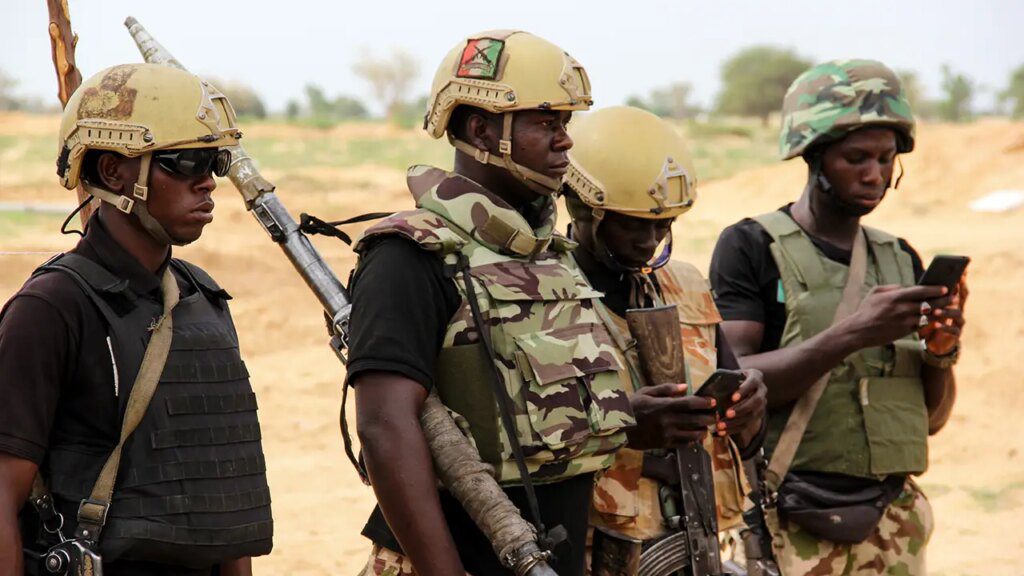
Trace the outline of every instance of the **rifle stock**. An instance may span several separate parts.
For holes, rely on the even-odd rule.
[[[695,443],[676,450],[680,479],[681,517],[666,518],[671,527],[685,533],[685,547],[678,537],[670,536],[647,550],[652,553],[658,548],[658,554],[647,554],[649,561],[642,557],[639,575],[661,576],[674,573],[681,568],[688,567],[687,573],[696,576],[717,576],[723,573],[718,543],[716,510],[710,457],[701,445]],[[631,335],[635,339],[642,370],[650,385],[687,382],[685,360],[677,310],[675,305],[627,310],[626,319]]]
[[[48,29],[51,45],[51,54],[57,79],[58,89],[57,95],[63,108],[82,82],[82,75],[76,64],[75,53],[78,37],[72,30],[70,20],[70,13],[67,0],[47,0],[47,4],[49,19]],[[83,205],[79,213],[80,222],[84,228],[94,208],[93,203]],[[84,204],[89,195],[80,184],[76,190],[79,205]]]

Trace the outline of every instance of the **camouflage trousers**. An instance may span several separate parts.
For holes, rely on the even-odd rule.
[[[772,535],[775,556],[783,576],[869,576],[881,575],[904,576],[920,576],[926,574],[925,561],[925,549],[934,527],[932,509],[923,493],[909,478],[901,494],[886,510],[878,526],[864,542],[857,544],[839,544],[819,539],[792,523],[781,527],[776,511],[770,510],[765,516]]]
[[[375,544],[372,548],[367,564],[357,576],[415,576],[415,572],[410,561],[404,556],[387,548]]]

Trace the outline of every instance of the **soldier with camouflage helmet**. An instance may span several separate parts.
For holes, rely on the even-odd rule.
[[[43,264],[0,312],[0,487],[0,573],[61,573],[75,557],[87,562],[97,553],[106,575],[251,575],[250,557],[271,552],[273,527],[256,404],[228,306],[229,296],[203,269],[172,256],[172,248],[196,241],[213,218],[214,175],[225,176],[230,162],[229,148],[240,136],[231,105],[216,88],[188,72],[153,64],[125,64],[106,69],[84,82],[69,99],[60,125],[57,172],[63,186],[72,189],[81,184],[90,196],[101,200],[76,248]],[[78,573],[101,573],[92,564]]]
[[[768,491],[765,519],[778,565],[784,576],[838,574],[925,574],[925,548],[933,528],[930,505],[912,477],[927,469],[927,437],[939,431],[949,418],[956,388],[952,368],[957,359],[967,290],[962,280],[957,289],[914,285],[923,272],[920,258],[905,240],[860,223],[881,203],[891,186],[898,157],[914,148],[915,122],[899,78],[879,61],[843,60],[819,64],[801,74],[790,87],[784,101],[780,147],[784,160],[802,156],[808,168],[807,186],[798,200],[771,213],[741,221],[723,231],[713,254],[711,278],[725,333],[744,366],[761,369],[768,387],[769,419],[766,446],[769,458],[765,479]]]
[[[601,534],[594,538],[594,557],[619,556],[640,557],[640,551],[682,529],[671,522],[681,514],[700,514],[695,510],[683,510],[677,491],[681,480],[673,449],[701,442],[712,456],[714,478],[704,478],[705,486],[714,483],[714,493],[704,493],[709,512],[717,504],[718,526],[722,531],[740,523],[747,483],[740,469],[741,458],[760,450],[764,423],[766,391],[758,370],[746,370],[746,378],[720,422],[715,415],[713,399],[692,395],[717,368],[738,369],[737,362],[717,327],[721,320],[707,282],[695,266],[672,257],[672,226],[696,201],[697,177],[685,140],[672,125],[649,112],[631,107],[610,107],[576,119],[569,131],[574,140],[564,197],[572,221],[571,238],[579,244],[572,253],[593,286],[604,293],[599,311],[629,364],[632,383],[630,399],[638,426],[629,432],[629,447],[620,451],[613,466],[597,475],[591,523]],[[687,372],[687,382],[665,384],[646,382],[626,319],[626,309],[668,305],[676,305]],[[601,561],[594,561],[600,574],[611,574]],[[711,533],[711,547],[718,547],[717,534]]]
[[[549,561],[559,575],[582,575],[588,512],[594,472],[607,467],[626,439],[624,430],[634,423],[626,393],[628,379],[620,356],[594,307],[600,294],[589,286],[571,259],[572,242],[556,232],[554,199],[568,167],[567,151],[573,146],[565,127],[574,111],[590,108],[589,80],[582,66],[560,48],[527,32],[498,30],[473,35],[456,45],[435,74],[424,128],[435,138],[446,135],[455,148],[454,171],[416,165],[408,171],[408,184],[417,209],[395,214],[368,229],[355,244],[359,258],[353,278],[349,383],[356,388],[357,425],[365,466],[379,503],[362,532],[375,544],[363,574],[509,574],[458,502],[439,489],[419,417],[428,394],[436,393],[473,441],[512,501],[542,530],[541,539],[556,556]]]

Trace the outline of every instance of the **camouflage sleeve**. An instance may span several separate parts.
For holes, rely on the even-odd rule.
[[[432,388],[436,361],[446,328],[459,303],[458,293],[451,279],[445,277],[441,259],[402,237],[385,237],[366,248],[351,285],[353,306],[350,324],[351,328],[348,379],[355,384],[359,372],[376,371],[395,372],[418,382],[428,389]]]

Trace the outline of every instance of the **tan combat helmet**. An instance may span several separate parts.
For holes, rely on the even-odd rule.
[[[131,192],[124,195],[114,193],[82,180],[83,186],[88,193],[115,206],[123,212],[136,215],[146,230],[157,239],[169,244],[176,244],[146,209],[148,173],[154,151],[171,149],[220,148],[235,145],[240,136],[233,109],[225,96],[209,83],[185,71],[157,64],[125,64],[106,69],[89,78],[76,90],[66,105],[61,122],[57,171],[63,186],[71,190],[80,183],[82,163],[88,150],[108,150],[130,157],[141,156],[140,175]]]
[[[512,125],[515,111],[536,109],[551,110],[588,110],[592,103],[589,79],[582,66],[559,47],[534,35],[520,31],[498,30],[475,34],[461,42],[448,53],[435,74],[424,124],[426,130],[433,138],[439,138],[446,132],[452,112],[458,105],[467,105],[503,115],[503,125],[498,154],[490,154],[452,136],[450,132],[448,137],[453,146],[481,162],[503,167],[538,193],[551,194],[560,189],[564,179],[551,178],[516,163],[512,159]]]
[[[606,108],[575,118],[568,130],[575,144],[568,154],[570,163],[566,178],[567,185],[592,210],[594,221],[592,228],[595,246],[602,246],[597,237],[598,226],[608,211],[646,219],[671,219],[689,210],[696,199],[696,174],[686,142],[676,129],[666,121],[647,111],[631,107],[620,106]],[[670,238],[667,245],[670,252]]]

